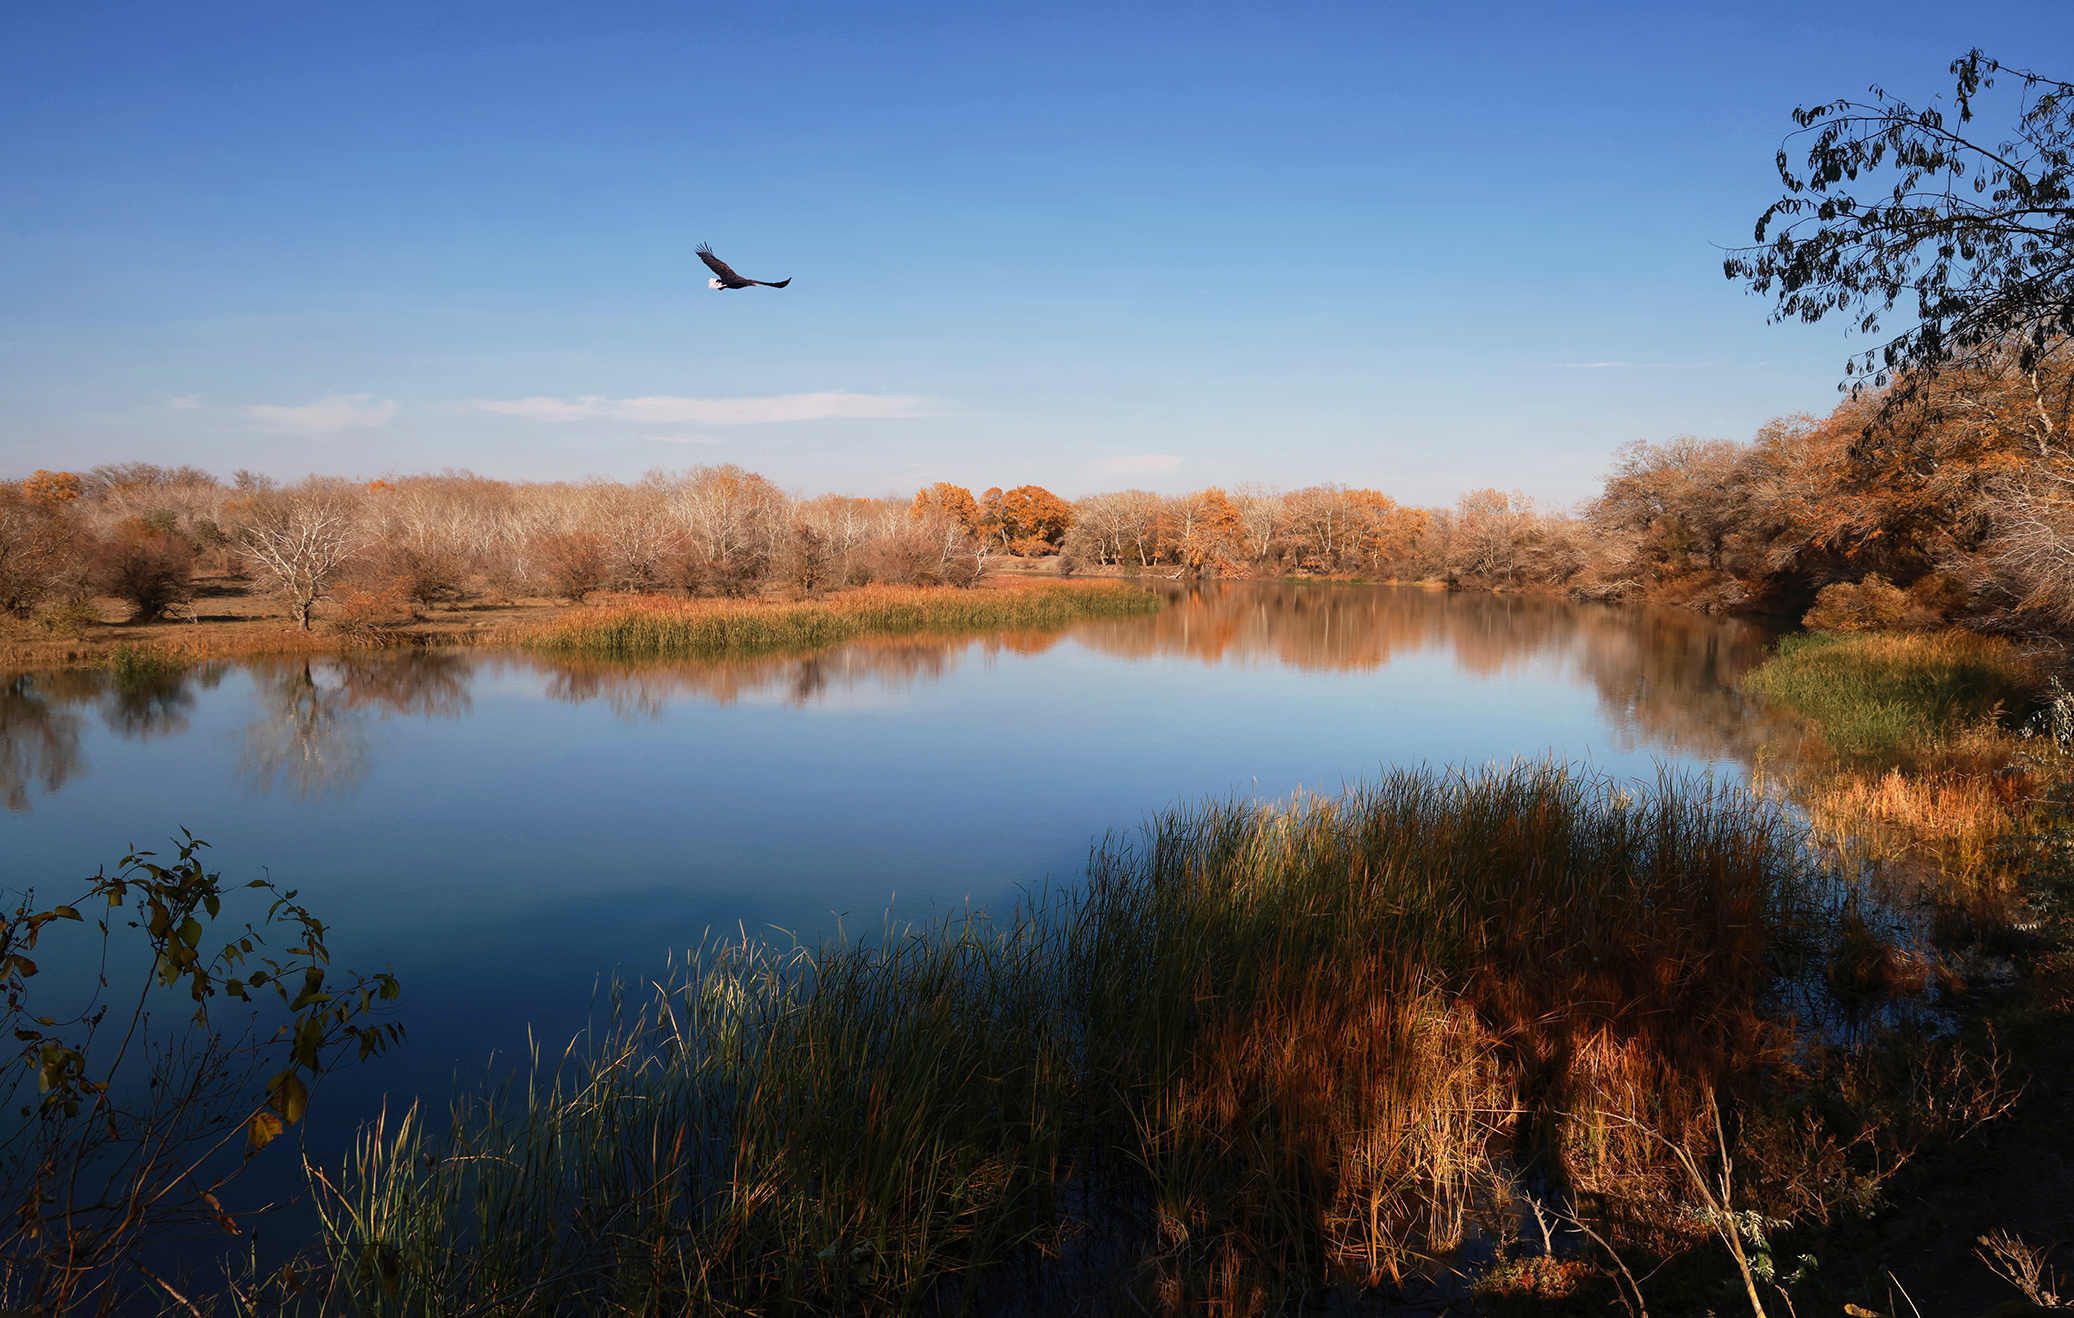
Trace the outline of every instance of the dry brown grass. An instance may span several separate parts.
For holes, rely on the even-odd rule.
[[[538,649],[632,658],[661,655],[716,656],[823,649],[866,635],[893,636],[926,632],[967,632],[1056,627],[1087,619],[1149,613],[1159,610],[1162,601],[1130,586],[1112,583],[1015,581],[977,589],[873,585],[818,599],[772,601],[634,599],[570,612],[513,638],[518,644]]]

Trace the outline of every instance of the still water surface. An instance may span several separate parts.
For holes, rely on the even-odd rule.
[[[600,977],[649,972],[711,931],[857,932],[963,905],[1003,905],[1020,885],[1077,879],[1091,844],[1178,800],[1333,790],[1388,765],[1473,763],[1552,754],[1650,780],[1661,765],[1739,776],[1768,728],[1734,686],[1770,638],[1755,625],[1660,609],[1376,587],[1250,584],[1175,589],[1161,614],[1040,634],[864,642],[810,658],[620,664],[518,653],[416,651],[218,663],[155,686],[119,688],[105,672],[0,677],[0,885],[58,893],[131,845],[154,846],[183,825],[206,840],[228,881],[267,870],[331,922],[335,965],[394,969],[406,984],[410,1045],[380,1068],[391,1090],[426,1092],[524,1045],[528,1025],[557,1043],[582,1023]]]

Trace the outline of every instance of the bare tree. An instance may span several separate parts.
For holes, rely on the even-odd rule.
[[[328,594],[368,541],[361,517],[361,490],[349,483],[335,478],[311,477],[292,487],[260,493],[242,506],[238,540],[239,553],[257,577],[288,602],[301,629],[310,630],[313,605]]]
[[[1284,497],[1272,485],[1249,481],[1234,485],[1230,497],[1243,529],[1245,549],[1252,562],[1261,563],[1267,560],[1276,535],[1285,528]]]

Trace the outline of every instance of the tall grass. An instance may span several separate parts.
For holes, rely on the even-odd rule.
[[[1127,585],[1112,583],[1022,583],[979,590],[881,586],[866,587],[824,599],[789,603],[717,600],[628,603],[563,617],[520,640],[530,648],[621,657],[673,656],[716,657],[828,648],[861,636],[1060,627],[1079,620],[1149,614],[1162,607],[1160,598]]]
[[[2041,692],[2043,663],[2000,639],[1955,630],[1942,633],[1817,633],[1783,639],[1776,654],[1745,677],[1743,685],[1807,718],[1817,735],[1776,780],[1807,811],[1818,839],[1838,852],[1912,875],[1927,899],[1976,937],[2016,898],[2036,832],[2053,824],[2045,808],[2074,765],[2055,736],[2031,737],[2022,713]]]
[[[1817,724],[1830,748],[1844,757],[1887,764],[1914,763],[1947,748],[1970,730],[1994,726],[2008,707],[2020,702],[2037,683],[2035,665],[2003,640],[1956,630],[1938,633],[1805,634],[1783,638],[1774,657],[1744,678],[1745,687],[1786,706]]]
[[[1461,773],[1401,770],[1340,797],[1179,807],[1096,849],[1084,887],[1031,896],[996,922],[977,915],[781,955],[750,944],[710,949],[521,1085],[463,1097],[443,1123],[414,1110],[367,1128],[350,1160],[322,1178],[331,1295],[356,1312],[545,1314],[572,1311],[787,1313],[1041,1312],[1087,1300],[1169,1312],[1203,1303],[1242,1313],[1334,1284],[1380,1284],[1479,1230],[1516,1226],[1519,1191],[1682,1214],[1676,1164],[1657,1134],[1705,1155],[1714,1094],[1744,1089],[1787,1045],[1790,1030],[1761,1006],[1809,922],[1814,882],[1792,826],[1765,801],[1703,781],[1664,782],[1652,790],[1545,764]]]

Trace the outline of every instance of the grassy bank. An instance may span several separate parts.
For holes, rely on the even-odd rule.
[[[1877,862],[1912,861],[1941,902],[2012,901],[2025,881],[2023,855],[2044,818],[2039,811],[2074,767],[2037,714],[2048,675],[2046,662],[1998,638],[1956,631],[1941,633],[1815,633],[1783,638],[1774,656],[1745,678],[1745,687],[1805,717],[1814,735],[1779,776],[1778,785],[1809,811],[1822,837]]]
[[[2040,664],[2001,639],[1958,631],[1938,633],[1810,633],[1782,638],[1775,656],[1745,679],[1746,687],[1797,712],[1817,725],[1830,750],[1848,761],[1890,766],[1932,767],[1964,750],[1970,738],[1995,740],[2040,685]]]
[[[326,1303],[338,1312],[1263,1313],[1304,1297],[1402,1283],[1473,1238],[1504,1243],[1585,1225],[1640,1257],[1709,1237],[1684,1161],[1713,1165],[1717,1110],[1741,1127],[1737,1206],[1807,1214],[1871,1191],[1902,1127],[1925,1130],[1961,1101],[1949,1087],[1924,1112],[1856,1109],[1795,1034],[1778,992],[1826,957],[1842,908],[1788,819],[1762,799],[1697,781],[1649,790],[1548,765],[1472,772],[1401,771],[1339,797],[1179,808],[1095,852],[1085,888],[1033,897],[1013,912],[778,956],[752,947],[717,948],[522,1085],[464,1097],[449,1117],[413,1113],[367,1129],[353,1158],[324,1177]],[[1768,1126],[1763,1115],[1813,1085],[1831,1097]],[[1811,1170],[1798,1140],[1836,1152]],[[1590,1270],[1579,1255],[1560,1267],[1579,1285]]]
[[[716,600],[644,600],[573,612],[517,637],[528,648],[614,657],[688,656],[712,658],[828,648],[865,635],[897,636],[925,632],[966,632],[1057,628],[1080,620],[1156,613],[1163,601],[1133,586],[1104,583],[1019,583],[975,590],[870,586],[816,600],[787,603]]]
[[[2042,1252],[2074,1183],[2065,1168],[2074,1104],[2050,1079],[2074,1064],[2074,960],[2068,915],[2074,892],[2074,711],[2051,671],[2062,656],[2026,652],[2005,640],[1955,632],[1813,634],[1783,639],[1775,655],[1745,679],[1746,687],[1805,716],[1812,736],[1789,761],[1770,767],[1771,787],[1806,812],[1816,837],[1835,856],[1885,876],[1896,899],[1923,913],[1928,927],[1913,957],[1857,957],[1857,971],[1904,993],[1988,989],[1955,1000],[1954,1034],[1977,1054],[2006,1049],[2013,1085],[2029,1085],[2007,1119],[1972,1142],[1968,1157],[1937,1159],[1916,1170],[1903,1193],[1920,1211],[1890,1213],[1881,1230],[1861,1237],[1859,1267],[1904,1275],[1923,1312],[1980,1312],[2021,1287],[1992,1280],[1988,1253],[1975,1253],[1976,1237],[2010,1230]]]

